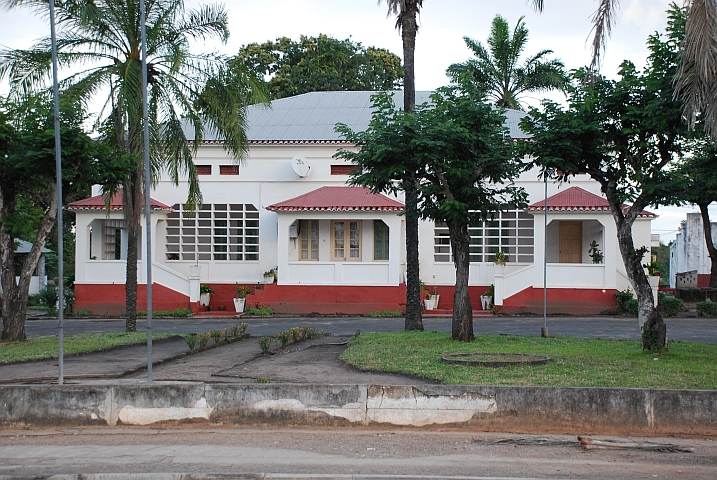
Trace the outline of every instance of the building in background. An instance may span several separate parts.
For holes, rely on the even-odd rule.
[[[255,105],[248,109],[248,158],[242,165],[235,165],[223,149],[221,138],[206,138],[195,157],[204,202],[194,212],[184,204],[188,189],[182,182],[176,187],[165,175],[152,191],[154,309],[198,308],[200,282],[215,290],[210,302],[211,310],[233,310],[232,298],[238,285],[254,286],[246,302],[271,306],[278,313],[340,313],[355,314],[405,309],[405,231],[402,198],[372,194],[365,189],[346,186],[353,165],[333,157],[339,148],[354,149],[333,130],[337,123],[345,123],[354,130],[365,130],[371,118],[371,92],[317,92],[273,101],[270,109]],[[493,219],[471,228],[470,294],[475,309],[480,307],[480,295],[495,284],[495,306],[506,312],[542,312],[544,259],[547,267],[549,313],[597,313],[615,308],[614,292],[629,285],[618,249],[616,229],[606,200],[600,196],[599,185],[584,174],[576,175],[569,184],[550,184],[546,209],[543,183],[533,169],[522,174],[515,183],[527,190],[531,204],[525,211],[508,207]],[[120,196],[112,201],[109,213],[97,188],[94,197],[67,206],[77,214],[75,307],[99,314],[121,314],[124,306],[126,240]],[[423,220],[419,226],[421,280],[441,295],[438,309],[451,310],[455,275],[447,226]],[[652,214],[645,211],[634,224],[635,246],[649,245]],[[524,113],[508,109],[506,122],[513,138],[525,137],[517,125]],[[509,254],[506,267],[493,264],[498,250]],[[278,268],[277,283],[264,284],[264,273]],[[602,261],[595,263],[589,252],[593,240],[600,251]],[[147,247],[140,249],[139,283],[146,282],[142,257]],[[140,288],[138,309],[146,308],[145,288]],[[417,104],[429,100],[429,92],[417,92]],[[402,105],[401,91],[396,93],[395,102]],[[543,253],[547,234],[547,258]],[[547,209],[548,227],[543,229]]]

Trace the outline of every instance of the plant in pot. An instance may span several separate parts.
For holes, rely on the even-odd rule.
[[[497,265],[505,266],[509,258],[510,254],[501,250],[495,253],[495,258],[494,263]]]
[[[271,284],[275,282],[276,278],[276,273],[278,269],[278,267],[269,270],[265,272],[264,271],[263,277],[265,285],[266,284]]]
[[[434,286],[432,294],[428,293],[425,298],[424,303],[426,310],[433,310],[437,308],[440,296],[437,292],[437,287]]]
[[[659,286],[660,280],[660,272],[661,266],[657,261],[653,261],[642,266],[647,270],[648,280],[650,283],[651,287],[655,287]]]
[[[489,288],[485,291],[483,295],[481,295],[481,304],[483,310],[487,310],[491,308],[493,304],[494,288],[494,284],[491,284]]]
[[[207,285],[200,285],[200,301],[199,299],[200,306],[209,306],[211,296],[214,292],[212,288]]]
[[[591,258],[593,264],[599,264],[603,263],[604,257],[603,253],[599,250],[599,245],[594,239],[589,246],[588,254]]]
[[[246,300],[246,296],[252,293],[250,288],[246,286],[238,286],[237,289],[237,293],[235,298],[233,299],[235,307],[236,312],[240,313],[244,312]]]

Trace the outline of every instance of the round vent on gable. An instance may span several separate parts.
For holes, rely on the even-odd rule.
[[[310,174],[311,168],[307,161],[305,157],[300,156],[296,156],[292,158],[291,163],[293,171],[301,178],[305,178]]]

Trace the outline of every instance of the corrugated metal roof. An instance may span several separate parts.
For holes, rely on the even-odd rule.
[[[363,131],[368,127],[372,114],[371,96],[376,92],[369,91],[333,92],[313,92],[271,101],[271,109],[260,105],[249,106],[247,110],[248,138],[250,143],[297,142],[345,141],[343,137],[334,130],[337,123],[345,124],[354,131]],[[518,123],[527,113],[515,110],[506,110],[506,125],[509,129],[512,138],[528,138],[519,128]],[[203,140],[210,143],[221,142],[222,138],[212,129],[207,129]],[[416,95],[416,104],[430,102],[431,91],[418,91]],[[393,97],[397,106],[403,106],[403,91],[395,91]],[[185,133],[189,139],[193,139],[194,132],[185,123]]]
[[[552,212],[565,211],[610,211],[610,206],[608,201],[603,197],[594,194],[579,187],[572,187],[547,198],[548,210]],[[527,211],[545,211],[545,199],[527,206]],[[646,217],[655,218],[655,214],[644,209],[640,214],[641,217]],[[626,205],[623,205],[623,210],[630,208]]]
[[[326,186],[285,201],[271,205],[265,208],[271,211],[402,211],[406,208],[402,203],[381,194],[372,193],[368,188],[360,187],[344,187]]]
[[[84,199],[68,204],[65,208],[68,210],[75,210],[79,211],[84,210],[105,210],[107,206],[103,195],[96,196]],[[119,211],[123,210],[123,203],[122,190],[119,190],[112,198],[110,202],[110,211]],[[154,199],[150,198],[150,204],[153,211],[166,211],[171,212],[175,210],[173,208]]]
[[[26,254],[30,253],[33,244],[29,242],[25,241],[21,239],[15,238],[14,241],[17,247],[14,249],[14,253],[19,254]],[[48,253],[52,251],[44,247],[43,246],[42,253]]]

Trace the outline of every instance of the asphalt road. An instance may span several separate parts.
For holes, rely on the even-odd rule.
[[[153,333],[199,333],[219,329],[245,322],[249,324],[248,332],[254,336],[271,336],[290,327],[312,325],[317,328],[338,335],[352,334],[359,330],[366,332],[401,331],[404,325],[404,318],[336,317],[273,317],[269,318],[191,319],[153,319]],[[547,322],[550,336],[561,337],[640,340],[637,318],[607,317],[548,317]],[[475,334],[540,335],[543,317],[477,317],[474,321]],[[679,318],[666,318],[669,339],[702,343],[717,344],[717,319],[705,318]],[[63,329],[65,336],[87,333],[122,332],[125,328],[124,319],[65,319]],[[27,319],[26,332],[29,337],[53,335],[58,332],[58,321],[54,319]],[[424,318],[424,326],[427,331],[451,332],[451,318]],[[146,320],[138,320],[138,330],[146,331]]]

